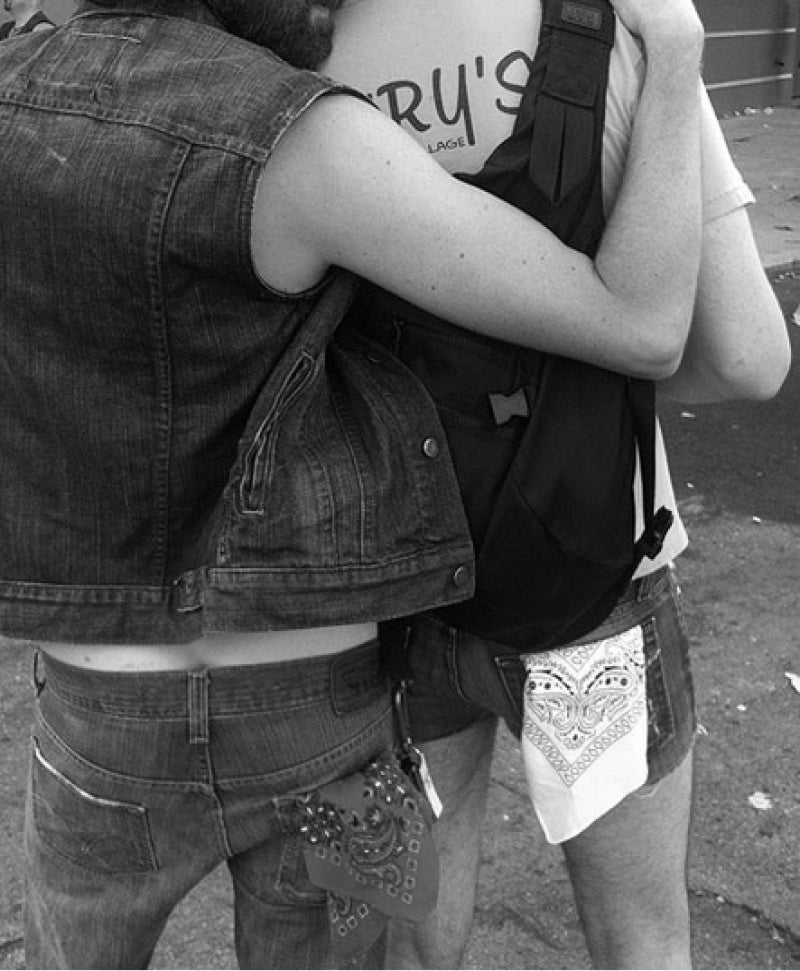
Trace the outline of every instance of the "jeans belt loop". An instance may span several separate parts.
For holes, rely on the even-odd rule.
[[[43,678],[40,673],[40,669],[43,662],[40,651],[36,650],[33,655],[32,662],[32,682],[34,686],[37,698],[40,696],[46,684],[46,673]]]
[[[207,670],[188,672],[188,714],[189,744],[207,744],[209,740],[208,707],[208,674]]]

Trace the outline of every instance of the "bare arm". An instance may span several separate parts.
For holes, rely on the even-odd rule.
[[[660,384],[660,391],[680,400],[695,403],[734,398],[766,399],[777,393],[791,365],[791,349],[782,311],[764,271],[755,243],[747,209],[739,207],[707,222],[704,227],[700,270],[693,322],[682,362],[676,374]],[[701,153],[709,184],[704,195],[713,196],[726,183],[726,166],[731,162],[723,135],[704,90]]]
[[[656,6],[643,0],[615,0],[643,19],[638,24],[648,56],[648,69],[620,197],[594,262],[565,247],[541,225],[496,199],[451,178],[410,138],[366,104],[344,97],[323,98],[285,135],[261,179],[254,216],[254,256],[257,269],[270,285],[294,292],[314,283],[331,264],[341,265],[456,323],[517,343],[572,356],[631,374],[662,378],[675,370],[688,332],[699,260],[700,226],[698,84],[702,30],[689,0],[665,0]]]
[[[788,372],[791,361],[791,349],[781,309],[759,260],[746,211],[739,209],[709,224],[705,231],[697,300],[693,322],[683,359],[677,373],[659,384],[660,391],[680,401],[698,403],[735,398],[768,399],[778,392]]]

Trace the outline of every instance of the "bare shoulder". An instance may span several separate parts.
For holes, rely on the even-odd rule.
[[[409,198],[421,199],[427,179],[437,182],[448,177],[407,134],[366,101],[338,92],[318,99],[281,137],[262,173],[255,199],[252,236],[255,267],[262,279],[273,287],[295,293],[315,284],[322,276],[334,261],[360,272],[364,268],[356,252],[358,236],[377,223],[387,226],[402,215]]]
[[[289,293],[300,292],[314,285],[323,277],[330,264],[315,246],[315,224],[323,218],[338,193],[335,172],[341,165],[341,150],[352,143],[362,114],[370,109],[354,97],[332,94],[318,99],[282,134],[261,174],[255,198],[252,225],[252,242],[254,266],[261,279],[272,288]]]
[[[311,173],[316,176],[322,171],[329,176],[356,183],[377,164],[379,169],[411,167],[429,163],[432,170],[436,166],[424,150],[397,125],[367,101],[345,93],[335,92],[318,99],[288,130],[276,147],[271,165],[289,169],[293,178]],[[397,165],[392,164],[392,158],[398,158]]]

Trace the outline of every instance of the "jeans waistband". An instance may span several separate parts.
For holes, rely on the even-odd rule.
[[[201,722],[218,714],[242,714],[287,708],[316,701],[331,701],[339,713],[357,709],[387,689],[386,676],[381,663],[379,643],[376,639],[342,652],[293,661],[187,671],[123,672],[93,671],[69,665],[38,652],[35,656],[33,677],[37,692],[46,687],[74,705],[111,715],[134,717],[183,717],[208,708]]]
[[[624,593],[620,598],[617,605],[632,602],[640,602],[667,589],[669,585],[670,566],[663,566],[657,570],[632,581]]]
[[[640,624],[657,606],[663,597],[669,596],[671,589],[670,567],[665,566],[630,583],[626,591],[619,599],[608,617],[592,632],[570,643],[575,645],[589,643],[601,639],[614,636],[631,627]]]

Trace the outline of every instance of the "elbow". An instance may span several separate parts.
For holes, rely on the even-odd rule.
[[[747,293],[730,286],[724,298],[715,299],[707,292],[699,302],[693,326],[697,338],[690,341],[694,357],[699,358],[699,369],[708,371],[710,379],[717,387],[721,398],[766,401],[776,396],[786,380],[792,366],[792,348],[784,313],[764,273],[760,272]]]
[[[790,371],[792,363],[792,351],[790,338],[781,307],[774,301],[772,314],[762,316],[761,326],[754,330],[753,338],[734,355],[722,359],[725,365],[719,379],[730,389],[730,397],[736,397],[757,401],[767,401],[779,393]]]
[[[686,343],[688,327],[672,325],[662,328],[655,328],[646,335],[646,340],[640,349],[641,357],[634,376],[655,381],[661,381],[673,376],[681,365]]]
[[[763,353],[758,357],[754,367],[743,369],[738,379],[738,391],[740,396],[757,401],[766,401],[776,396],[781,389],[790,371],[792,360],[791,347],[788,338],[778,347],[774,347],[768,355]]]
[[[673,376],[680,367],[683,350],[683,344],[678,348],[664,348],[660,353],[652,355],[646,364],[646,371],[639,376],[654,381],[663,381]]]
[[[715,382],[721,392],[720,397],[731,399],[758,401],[768,401],[779,393],[789,373],[792,361],[791,346],[786,334],[786,340],[774,342],[772,346],[761,348],[748,358],[741,357],[725,362],[718,362],[714,376]]]

